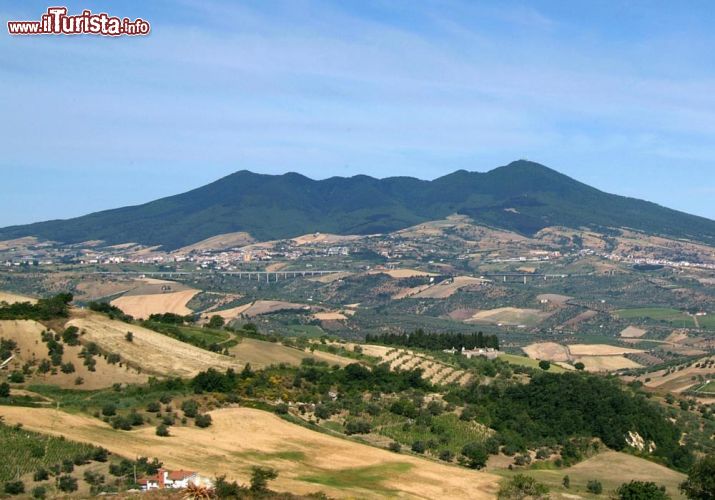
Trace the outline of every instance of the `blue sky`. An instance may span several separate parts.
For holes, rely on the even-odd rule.
[[[52,3],[0,0],[0,226],[74,216],[93,211],[142,202],[188,190],[240,169],[269,173],[297,171],[314,178],[363,173],[379,177],[405,175],[431,179],[458,169],[484,171],[520,158],[537,161],[606,191],[649,200],[715,219],[715,5],[710,1],[426,1],[413,0],[301,1],[70,2],[70,14],[87,8],[151,22],[150,37],[10,37],[5,30],[6,20],[37,19]]]

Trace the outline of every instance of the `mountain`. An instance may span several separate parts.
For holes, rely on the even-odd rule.
[[[68,243],[102,239],[109,244],[131,242],[161,246],[168,251],[223,233],[246,231],[259,240],[279,239],[318,231],[342,234],[365,234],[389,232],[457,213],[469,216],[477,223],[530,235],[547,226],[629,228],[673,238],[684,238],[715,245],[715,221],[672,210],[649,202],[605,193],[539,164],[521,160],[485,173],[461,170],[431,181],[405,177],[378,179],[362,175],[347,178],[337,177],[316,181],[296,173],[273,176],[240,171],[192,191],[144,204],[99,212],[68,220],[56,220],[0,229],[0,240],[31,236]]]

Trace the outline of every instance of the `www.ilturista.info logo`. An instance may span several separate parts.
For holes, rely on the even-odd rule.
[[[68,9],[64,7],[50,7],[41,17],[40,21],[7,21],[9,35],[69,35],[86,34],[106,36],[118,36],[127,35],[131,36],[146,35],[150,33],[150,23],[139,18],[133,20],[110,16],[105,13],[95,14],[88,10],[83,10],[82,14],[74,15],[67,15]]]

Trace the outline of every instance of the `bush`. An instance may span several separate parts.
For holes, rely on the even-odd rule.
[[[91,459],[97,462],[106,462],[108,458],[108,452],[106,449],[102,448],[96,448],[93,452],[91,456]]]
[[[41,468],[34,472],[33,479],[35,482],[47,480],[49,477],[49,473],[46,469],[42,468]]]
[[[546,371],[550,369],[550,362],[545,360],[541,360],[538,365],[542,370]]]
[[[371,430],[371,426],[369,422],[362,420],[352,420],[347,422],[345,429],[345,433],[349,435],[356,434],[368,434]]]
[[[74,471],[74,462],[71,460],[63,460],[61,467],[61,471],[65,473],[70,473]]]
[[[537,482],[534,478],[521,474],[517,474],[511,479],[502,481],[498,494],[498,500],[519,500],[529,498],[533,500],[543,500],[548,499],[548,488],[544,485]]]
[[[252,473],[250,483],[250,489],[255,492],[263,492],[267,491],[267,484],[269,480],[277,479],[278,474],[276,470],[268,467],[260,467],[254,466],[252,469]]]
[[[207,415],[206,414],[202,415],[196,415],[196,419],[194,419],[194,423],[196,424],[196,427],[200,427],[203,429],[210,426],[212,422],[211,417],[211,415]]]
[[[708,455],[695,462],[689,471],[687,480],[680,485],[680,489],[688,499],[706,500],[710,500],[715,497],[715,455]]]
[[[47,492],[45,487],[43,486],[38,486],[34,488],[33,487],[31,494],[33,498],[38,499],[42,499],[46,498],[46,496]]]
[[[73,364],[74,363],[68,362],[61,365],[61,371],[66,374],[74,373],[75,372],[75,368]]]
[[[8,378],[9,382],[14,383],[24,383],[25,379],[24,375],[22,372],[18,371],[13,371]]]
[[[181,408],[185,416],[190,418],[194,418],[198,414],[199,404],[194,400],[190,399],[182,402]]]
[[[57,485],[60,490],[66,493],[69,493],[78,490],[78,483],[77,479],[69,475],[64,475],[60,477],[59,476]]]
[[[442,460],[448,462],[452,462],[454,459],[454,453],[450,450],[443,450],[439,455],[440,460]]]
[[[659,486],[653,482],[635,481],[629,481],[631,482],[622,484],[616,491],[615,498],[618,500],[669,500],[670,496],[667,494],[664,486]]]
[[[109,403],[105,405],[104,405],[101,411],[102,411],[102,415],[107,416],[112,416],[116,415],[116,407],[113,403]]]
[[[401,451],[401,444],[395,441],[393,441],[388,445],[388,449],[393,452],[398,453]]]
[[[156,435],[162,437],[166,437],[170,436],[169,428],[164,424],[163,423],[156,427]]]
[[[587,484],[587,491],[591,493],[596,495],[600,495],[603,491],[602,483],[600,481],[596,480],[589,480]]]
[[[488,459],[488,454],[486,448],[482,443],[472,442],[465,445],[462,449],[462,455],[466,457],[468,461],[467,464],[470,468],[479,469],[483,468],[485,466]]]
[[[425,452],[426,448],[425,443],[421,441],[414,441],[411,446],[411,450],[416,453],[422,454]]]
[[[0,397],[4,398],[9,397],[10,393],[10,386],[8,383],[4,382],[0,384]]]
[[[577,370],[581,371],[585,369],[585,367],[584,363],[580,362],[578,362],[574,364],[574,368]]]
[[[148,403],[147,408],[146,407],[147,412],[155,413],[160,411],[161,410],[161,406],[159,402],[153,401],[155,402],[152,402]]]
[[[133,342],[133,333],[130,331],[128,331],[125,336],[125,340],[128,342]]]
[[[4,484],[4,492],[9,495],[16,495],[21,494],[25,492],[25,487],[23,481],[9,481]]]

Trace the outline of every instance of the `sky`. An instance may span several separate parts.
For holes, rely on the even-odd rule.
[[[242,169],[275,174],[293,171],[318,179],[339,175],[405,176],[432,179],[459,169],[486,171],[521,158],[539,162],[597,188],[715,219],[715,4],[711,1],[511,1],[441,0],[231,1],[201,0],[44,3],[31,0],[0,0],[0,226],[75,216],[180,193]],[[145,37],[54,36],[14,37],[7,34],[7,20],[38,20],[50,5],[67,5],[71,15],[84,9],[150,21],[152,33]]]

